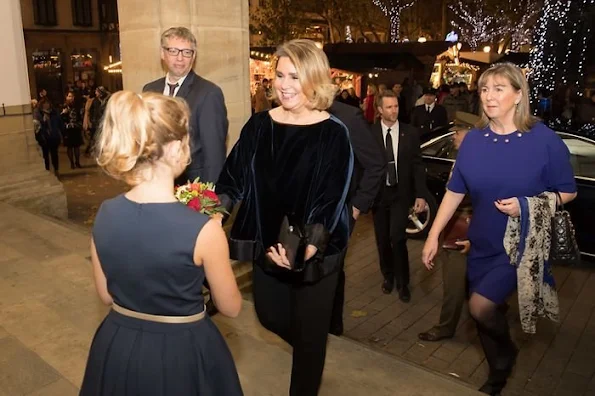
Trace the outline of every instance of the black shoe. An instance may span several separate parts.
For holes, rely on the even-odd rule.
[[[82,168],[81,164],[77,162],[76,164],[75,164],[77,168]]]
[[[479,392],[493,396],[499,396],[501,395],[501,391],[504,387],[506,383],[502,384],[497,384],[491,383],[491,382],[488,378],[488,380],[480,389],[479,387]]]
[[[334,335],[337,336],[342,336],[344,331],[342,323],[340,326],[338,325],[331,327],[329,333]]]
[[[423,341],[427,341],[432,342],[438,341],[442,339],[451,338],[453,337],[453,334],[448,334],[446,333],[438,327],[433,327],[429,330],[418,334],[418,338]]]
[[[410,302],[411,296],[408,286],[402,286],[398,291],[400,300],[406,303]]]
[[[212,299],[209,299],[205,305],[206,305],[206,311],[208,315],[212,317],[213,316],[217,314],[219,312]]]
[[[75,164],[73,163],[71,163],[70,167],[72,168],[70,169],[75,169]]]
[[[382,286],[382,290],[384,294],[390,294],[393,290],[394,286],[394,282],[386,279],[383,282]]]

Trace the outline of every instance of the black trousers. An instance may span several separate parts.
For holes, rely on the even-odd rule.
[[[337,285],[338,271],[313,284],[306,284],[294,281],[291,273],[276,275],[267,273],[258,265],[254,265],[253,278],[253,290],[255,309],[260,322],[266,328],[282,338],[293,347],[293,359],[290,390],[290,396],[317,396],[323,373],[326,354],[326,346],[335,290]]]
[[[59,143],[47,143],[49,144],[40,145],[42,152],[43,157],[46,170],[50,170],[50,159],[53,168],[55,171],[59,171],[59,162],[58,153]]]
[[[406,241],[406,230],[410,205],[409,199],[400,195],[398,189],[393,187],[385,187],[379,203],[373,211],[373,220],[381,271],[385,279],[391,282],[395,282],[398,288],[409,285],[409,262]]]

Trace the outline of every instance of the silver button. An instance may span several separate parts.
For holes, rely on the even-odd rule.
[[[518,132],[520,133],[517,133],[517,135],[520,139],[522,137],[522,133]]]
[[[494,138],[493,141],[494,142],[496,143],[498,140],[497,138]]]
[[[485,133],[484,135],[485,137],[489,137],[489,133]]]
[[[509,139],[507,139],[509,138],[505,139],[505,143],[509,143]]]

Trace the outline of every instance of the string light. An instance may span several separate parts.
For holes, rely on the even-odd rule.
[[[577,86],[579,94],[582,94],[580,87],[583,81],[584,64],[591,31],[591,23],[592,13],[587,12],[587,7],[595,5],[595,0],[567,1],[545,0],[541,17],[538,22],[536,33],[536,43],[530,54],[530,63],[532,72],[530,77],[535,88],[531,95],[535,101],[539,93],[553,92],[558,81],[566,85],[570,80]],[[583,33],[579,28],[584,25]]]
[[[461,40],[467,42],[473,50],[476,50],[480,44],[490,42],[495,38],[504,35],[507,30],[505,18],[503,16],[503,10],[500,10],[500,15],[493,16],[488,13],[487,8],[486,0],[480,0],[475,2],[472,10],[469,10],[469,5],[459,1],[455,4],[448,5],[449,7],[462,22],[451,21],[451,25],[460,31],[461,35]]]
[[[532,42],[532,38],[534,31],[534,20],[537,16],[540,10],[539,4],[534,0],[518,1],[520,0],[509,0],[508,13],[508,29],[511,35],[511,47],[513,51],[519,51],[523,45],[529,44]]]
[[[345,41],[348,43],[353,43],[353,39],[351,30],[350,25],[347,25],[345,29]]]
[[[379,7],[385,16],[389,17],[390,23],[390,42],[395,43],[399,41],[400,26],[400,22],[401,12],[405,9],[410,7],[414,4],[416,0],[411,1],[403,0],[373,0],[373,4]]]

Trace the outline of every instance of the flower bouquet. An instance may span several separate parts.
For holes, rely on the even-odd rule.
[[[195,211],[211,216],[217,214],[229,214],[222,205],[215,191],[215,185],[210,182],[204,183],[199,181],[198,177],[192,182],[188,181],[186,184],[175,187],[175,196],[177,200]]]

